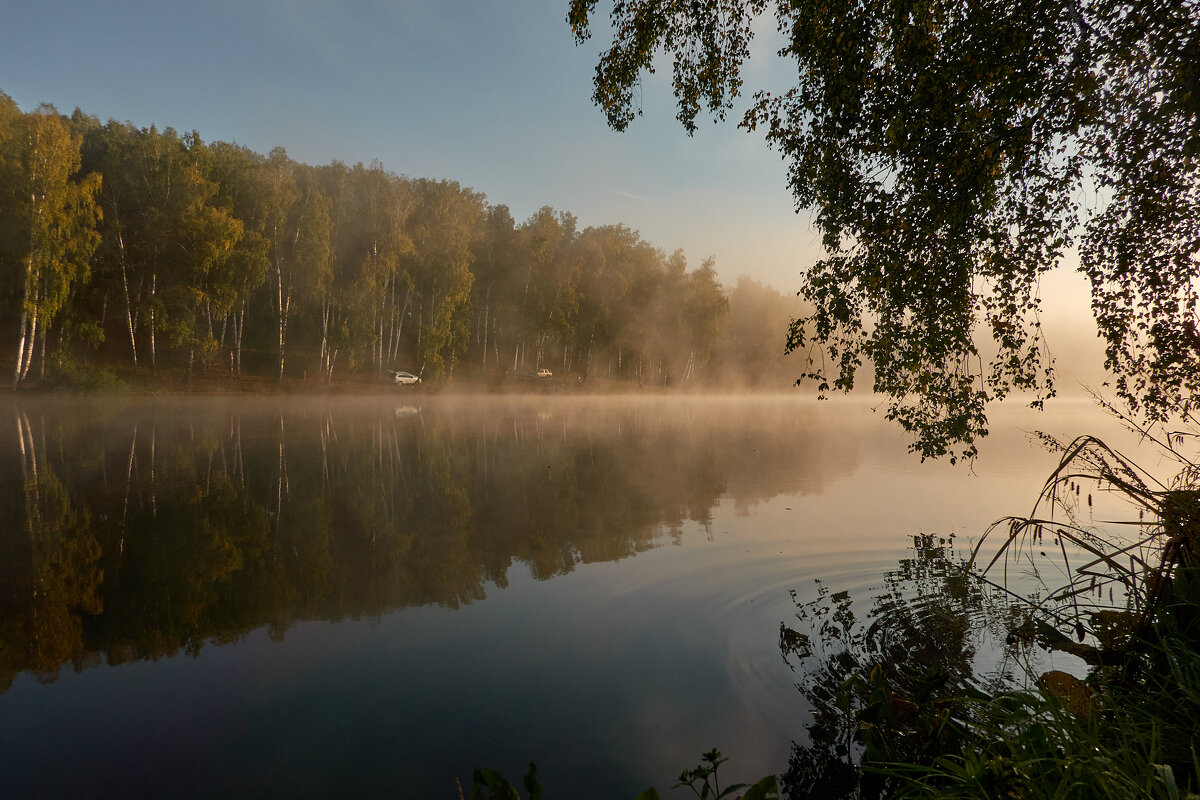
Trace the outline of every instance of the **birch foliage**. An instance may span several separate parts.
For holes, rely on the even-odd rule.
[[[1189,0],[618,0],[606,6],[612,39],[597,59],[594,101],[619,131],[641,114],[639,82],[660,67],[669,69],[680,123],[691,133],[703,109],[720,119],[737,106],[744,129],[764,131],[767,142],[782,155],[797,208],[810,210],[821,234],[826,256],[804,268],[800,293],[815,309],[792,323],[787,344],[811,359],[805,373],[824,390],[851,390],[860,366],[872,364],[875,391],[888,396],[888,416],[914,434],[913,449],[923,456],[970,456],[987,430],[985,404],[1019,390],[1035,407],[1054,394],[1053,370],[1040,322],[1039,280],[1075,247],[1091,287],[1092,307],[1115,391],[1139,416],[1159,421],[1192,406],[1200,388],[1200,345],[1195,324],[1200,245],[1200,2]],[[786,88],[747,87],[752,40],[773,19],[781,43],[776,54],[786,79]],[[588,40],[596,23],[598,0],[571,0],[567,18],[578,43]]]

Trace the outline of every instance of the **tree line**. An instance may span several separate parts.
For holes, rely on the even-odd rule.
[[[205,142],[198,134],[98,119],[79,110],[66,117],[47,104],[25,113],[0,91],[0,329],[9,333],[13,387],[71,365],[102,363],[142,376],[211,374],[333,380],[336,374],[410,370],[438,383],[462,371],[492,376],[527,375],[543,365],[558,373],[662,386],[719,376],[739,382],[788,384],[783,368],[784,330],[797,312],[794,301],[745,277],[732,287],[721,286],[711,258],[691,270],[681,250],[667,254],[622,224],[581,228],[572,214],[545,207],[519,223],[507,207],[453,181],[400,176],[378,163],[312,166],[290,159],[282,147],[263,155],[231,142]]]

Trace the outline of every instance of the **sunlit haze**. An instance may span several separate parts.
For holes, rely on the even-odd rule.
[[[726,286],[745,273],[788,294],[798,289],[800,271],[820,255],[820,243],[806,213],[796,214],[781,159],[760,136],[735,127],[749,99],[742,97],[724,123],[704,122],[690,139],[675,119],[668,64],[646,80],[641,93],[645,114],[624,133],[612,132],[591,100],[593,68],[606,31],[577,48],[565,20],[566,0],[521,2],[333,2],[329,0],[229,0],[183,5],[121,0],[87,3],[47,0],[8,6],[0,33],[0,87],[26,111],[45,101],[67,114],[77,107],[96,117],[198,132],[203,139],[233,141],[262,153],[281,145],[293,159],[313,164],[381,161],[386,169],[406,176],[453,180],[486,194],[489,202],[508,205],[519,222],[545,204],[578,216],[580,227],[623,223],[666,252],[683,249],[693,267],[711,255]],[[1048,280],[1044,291],[1052,351],[1098,353],[1082,282],[1068,275]],[[764,19],[747,76],[747,88],[787,86],[789,66],[773,56],[773,25]]]

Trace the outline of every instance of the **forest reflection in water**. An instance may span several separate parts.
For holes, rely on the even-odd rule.
[[[236,787],[251,781],[282,793],[354,785],[366,792],[403,773],[413,786],[444,787],[470,758],[509,768],[537,756],[549,785],[594,788],[598,797],[663,780],[713,743],[734,752],[750,772],[776,769],[804,722],[774,637],[791,604],[787,590],[821,577],[869,586],[917,528],[972,532],[1028,494],[1048,461],[1015,435],[990,482],[942,465],[918,465],[891,430],[796,399],[419,398],[375,399],[66,401],[12,405],[0,476],[0,687],[7,691],[23,672],[51,682],[63,672],[110,675],[89,668],[148,662],[241,641],[247,647],[185,680],[164,664],[144,679],[187,709],[186,693],[222,708],[220,720],[138,720],[147,688],[124,686],[126,724],[146,727],[113,748],[145,746],[156,725],[192,726],[187,748],[204,739],[207,767],[190,776],[198,791],[224,791],[211,765]],[[314,769],[304,747],[325,748],[274,727],[335,696],[351,683],[363,694],[328,714],[380,723],[387,733],[357,734],[360,751]],[[297,630],[304,622],[366,619],[378,624],[398,609],[475,607],[487,606],[475,617],[406,617],[402,628]],[[36,724],[54,697],[71,713],[69,694],[39,695],[25,683],[0,728],[6,746],[19,719]],[[71,739],[9,748],[8,785],[34,786],[36,765],[55,763],[46,753]],[[421,699],[399,698],[409,719],[381,723],[376,717],[399,676],[425,687]],[[121,789],[171,789],[184,744],[157,755],[164,774]],[[253,680],[262,709],[249,712],[222,668]],[[271,730],[267,753],[228,735],[249,725]],[[578,571],[595,564],[586,575],[549,593],[528,588]],[[290,645],[272,654],[247,637],[260,630]],[[532,711],[563,680],[571,701]],[[634,672],[658,664],[672,674],[670,686]],[[414,664],[412,646],[443,662]],[[90,696],[91,712],[101,717],[113,709]],[[521,637],[553,651],[520,652]],[[677,553],[647,556],[664,544],[683,545]],[[617,732],[609,707],[626,709]],[[498,736],[514,737],[509,749],[493,749]],[[408,755],[372,755],[383,744]],[[516,737],[509,729],[518,718],[529,730]],[[954,486],[981,489],[969,498]]]
[[[726,417],[727,408],[639,406],[476,405],[429,408],[373,402],[338,406],[319,402],[228,404],[169,401],[125,407],[79,403],[15,409],[17,441],[5,451],[21,465],[4,471],[3,610],[0,680],[6,687],[22,669],[50,678],[66,662],[75,667],[196,652],[207,641],[224,642],[264,624],[281,637],[293,620],[376,616],[399,608],[436,604],[452,608],[485,598],[487,583],[504,588],[513,563],[522,563],[540,581],[572,571],[577,564],[622,559],[670,538],[686,520],[707,524],[717,500],[728,492],[740,506],[783,492],[816,491],[832,461],[817,449],[830,443],[790,436],[804,421],[789,409],[759,406],[753,425]]]

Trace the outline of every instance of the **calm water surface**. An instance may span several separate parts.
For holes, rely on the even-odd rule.
[[[488,764],[517,779],[532,759],[551,797],[631,797],[652,783],[662,790],[713,745],[731,757],[728,779],[751,779],[785,767],[792,741],[803,737],[808,712],[778,646],[779,625],[822,582],[867,595],[920,533],[976,537],[998,516],[1026,511],[1055,460],[1025,435],[1034,427],[1069,436],[1113,427],[1086,403],[1059,402],[1047,415],[1000,408],[974,469],[918,463],[900,434],[862,403],[772,399],[449,398],[409,395],[350,400],[23,400],[0,412],[0,795],[7,797],[173,796],[184,797],[457,796],[456,777],[468,788],[473,765]]]

